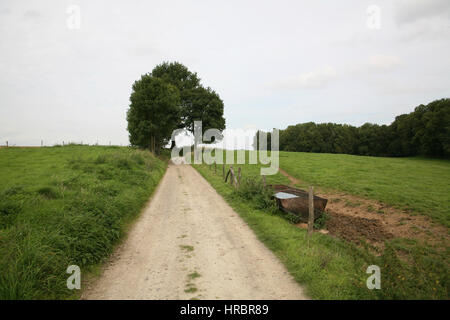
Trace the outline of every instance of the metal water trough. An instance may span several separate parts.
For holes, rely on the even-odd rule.
[[[307,222],[309,214],[308,193],[306,191],[284,185],[269,185],[274,189],[274,194],[273,196],[276,200],[279,208],[283,211],[293,213],[299,215],[303,221]],[[325,209],[327,203],[327,199],[314,195],[314,218],[316,219],[322,216],[322,214]]]

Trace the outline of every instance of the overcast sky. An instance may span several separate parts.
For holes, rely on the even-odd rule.
[[[47,145],[70,141],[128,144],[126,117],[132,83],[162,61],[179,61],[198,74],[204,85],[212,87],[224,101],[227,128],[284,128],[289,125],[311,121],[344,123],[360,125],[366,122],[390,124],[396,115],[410,112],[419,104],[450,96],[450,0],[366,1],[362,0],[346,1],[224,1],[169,1],[131,1],[0,0],[0,144],[39,145],[42,138]],[[80,12],[79,29],[76,18],[78,7]]]

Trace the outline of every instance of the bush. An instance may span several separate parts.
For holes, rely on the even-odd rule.
[[[330,218],[330,215],[325,211],[323,211],[321,216],[319,218],[315,219],[314,224],[314,228],[317,229],[321,229],[325,227],[326,223]]]
[[[239,188],[234,190],[234,194],[242,199],[249,201],[253,204],[255,209],[265,210],[270,213],[279,215],[290,222],[296,224],[301,222],[301,216],[290,212],[287,213],[280,210],[279,209],[273,197],[274,192],[272,188],[268,187],[264,187],[261,181],[251,178],[246,178]],[[318,226],[322,226],[325,221],[325,217],[324,220],[319,222]]]
[[[300,215],[294,214],[289,212],[284,215],[284,218],[294,224],[297,224],[301,222],[301,217]]]
[[[270,209],[272,212],[277,211],[275,200],[272,199],[273,191],[271,188],[264,187],[263,183],[252,178],[246,178],[243,182],[235,191],[236,195],[246,200],[250,200],[254,203],[256,208],[261,209]]]

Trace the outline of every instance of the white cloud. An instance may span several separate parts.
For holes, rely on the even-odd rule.
[[[269,85],[271,87],[278,89],[286,89],[311,88],[320,88],[324,86],[332,80],[337,77],[336,69],[330,66],[326,66],[321,68],[314,71],[303,73],[297,76],[292,76],[281,79]]]
[[[28,10],[24,12],[24,17],[28,19],[40,19],[42,16],[42,14],[36,10]]]
[[[128,144],[126,116],[132,83],[162,61],[179,61],[198,73],[204,84],[210,86],[219,93],[225,104],[225,117],[228,128],[244,128],[249,123],[258,128],[282,127],[305,121],[325,122],[330,121],[358,124],[368,121],[368,114],[379,113],[381,121],[390,121],[400,112],[404,112],[423,102],[449,95],[450,81],[450,41],[449,0],[397,1],[395,8],[392,0],[376,0],[381,9],[382,23],[380,31],[366,28],[367,2],[354,0],[345,3],[336,1],[207,1],[163,0],[143,1],[138,5],[118,0],[78,1],[82,12],[81,30],[67,30],[66,2],[50,1],[2,0],[0,4],[0,129],[0,144],[7,139],[12,144],[40,144],[40,138],[45,142],[80,141],[95,143],[98,137],[100,143]]]
[[[394,5],[394,20],[399,28],[400,34],[399,40],[403,42],[418,41],[443,40],[444,41],[450,37],[450,1],[446,0],[410,0],[406,1],[397,1]]]
[[[374,54],[362,59],[355,60],[345,64],[340,67],[340,72],[339,74],[341,79],[348,77],[357,81],[361,81],[361,77],[366,78],[368,74],[375,73],[383,73],[392,71],[396,69],[402,65],[402,60],[398,57],[393,55],[379,54]]]
[[[445,92],[449,93],[450,92],[446,86],[446,84],[440,84],[439,82],[440,78],[433,76],[423,76],[423,83],[418,83],[413,80],[415,79],[404,76],[405,77],[391,77],[375,78],[370,81],[371,87],[375,89],[378,94],[394,96],[393,95],[411,96],[419,92],[429,98],[423,100],[431,100],[429,102],[437,97],[446,97],[449,95],[440,95],[440,93]],[[429,83],[433,83],[433,85],[429,85]]]
[[[396,22],[400,25],[403,24],[413,23],[419,20],[425,19],[429,19],[435,17],[449,17],[450,13],[450,1],[446,0],[399,0],[394,3],[395,17]]]
[[[383,71],[388,70],[390,70],[400,65],[400,60],[399,58],[395,56],[381,55],[373,55],[369,57],[369,59],[368,64],[370,68]]]

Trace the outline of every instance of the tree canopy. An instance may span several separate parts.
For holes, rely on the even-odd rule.
[[[225,129],[225,120],[223,116],[224,108],[223,102],[217,93],[209,87],[205,88],[201,85],[199,77],[179,62],[164,62],[153,69],[151,73],[145,74],[133,84],[130,100],[130,107],[127,114],[129,136],[131,145],[157,150],[169,141],[172,131],[179,128],[194,132],[194,121],[202,121],[203,132],[211,128],[215,128],[221,131]]]
[[[366,123],[360,127],[331,123],[324,123],[318,124],[311,122],[289,126],[285,129],[280,131],[280,150],[285,151],[329,153],[341,153],[374,156],[411,156],[420,155],[438,157],[450,157],[450,98],[433,101],[427,105],[419,105],[412,113],[399,115],[390,125],[381,125]],[[255,147],[258,142],[255,136]]]
[[[153,150],[157,149],[167,142],[167,138],[172,132],[179,122],[178,118],[180,98],[177,88],[159,78],[147,74],[142,76],[140,80],[136,81],[133,86],[133,91],[130,98],[131,103],[127,115],[130,144]]]

